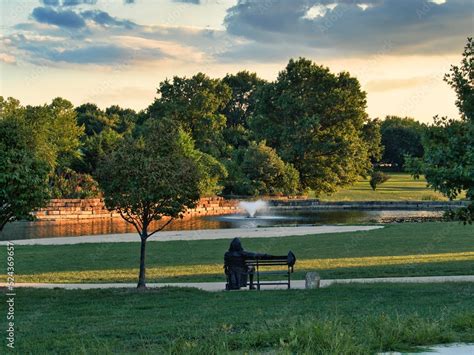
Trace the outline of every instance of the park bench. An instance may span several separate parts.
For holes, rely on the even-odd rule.
[[[290,251],[287,255],[283,256],[263,255],[253,254],[252,256],[247,255],[246,259],[242,259],[242,263],[245,264],[245,268],[239,266],[233,267],[231,263],[225,263],[224,268],[227,280],[226,286],[226,290],[235,289],[242,287],[248,286],[247,280],[249,275],[253,275],[254,284],[259,291],[261,286],[270,285],[286,285],[289,290],[291,287],[291,274],[294,270],[294,266],[296,259],[295,255]],[[280,275],[285,277],[284,281],[262,280],[262,277]],[[240,284],[235,288],[230,288],[236,284]]]
[[[247,267],[252,267],[255,269],[254,274],[254,283],[258,290],[260,290],[261,286],[270,285],[286,285],[289,290],[291,287],[291,275],[294,271],[294,264],[296,260],[293,253],[290,252],[288,256],[271,256],[264,258],[249,259],[245,260]],[[285,277],[285,280],[262,280],[262,277],[275,275],[280,275]],[[274,267],[283,266],[278,270],[274,270]],[[273,270],[264,270],[269,268]]]

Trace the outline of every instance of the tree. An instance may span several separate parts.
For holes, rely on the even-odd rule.
[[[18,101],[10,98],[7,102],[0,96],[0,233],[7,223],[15,220],[32,218],[30,213],[37,208],[44,206],[49,199],[50,195],[48,180],[50,169],[48,162],[35,150],[35,132],[25,123],[25,109],[21,107]]]
[[[423,131],[426,129],[424,125],[416,121],[412,118],[403,118],[395,116],[387,116],[381,123],[381,143],[384,148],[381,162],[385,164],[390,164],[395,167],[400,171],[403,169],[404,165],[405,155],[409,155],[413,157],[421,158],[424,153],[422,142]]]
[[[299,190],[299,175],[297,170],[290,164],[283,161],[278,155],[275,150],[265,145],[265,142],[256,143],[252,141],[247,148],[242,148],[235,151],[233,159],[229,163],[228,169],[230,173],[226,185],[226,193],[248,196],[267,195],[287,195],[296,194]]]
[[[112,117],[111,120],[114,124],[116,131],[121,134],[132,131],[137,123],[138,117],[137,113],[131,109],[124,109],[117,105],[113,105],[106,109],[105,113],[108,117]]]
[[[199,73],[190,78],[174,77],[172,81],[167,80],[161,83],[157,91],[159,96],[155,101],[148,109],[149,117],[166,117],[179,123],[183,129],[191,135],[195,142],[197,148],[201,151],[209,154],[216,158],[220,158],[225,153],[226,145],[223,138],[223,131],[226,126],[226,118],[221,112],[229,100],[231,95],[231,89],[219,79],[212,79],[202,73]]]
[[[104,194],[106,206],[111,210],[117,211],[123,219],[135,227],[141,239],[139,278],[137,288],[146,288],[145,275],[145,254],[146,242],[149,237],[166,227],[174,219],[180,217],[187,208],[194,206],[199,197],[199,192],[201,176],[195,156],[199,154],[194,151],[191,138],[173,122],[165,119],[157,120],[151,119],[147,121],[145,129],[140,130],[135,136],[129,135],[120,143],[116,150],[102,161],[97,170],[98,180]],[[170,218],[151,231],[152,221],[160,221],[165,217]]]
[[[84,126],[86,136],[91,136],[95,134],[99,134],[102,130],[108,127],[115,129],[117,127],[119,119],[117,115],[110,114],[112,115],[107,114],[103,111],[96,105],[91,103],[87,103],[79,106],[75,109],[77,116],[77,122],[80,126]],[[116,110],[112,109],[112,113]]]
[[[36,138],[36,148],[46,159],[52,168],[59,170],[70,166],[72,162],[80,157],[80,138],[84,132],[83,128],[77,125],[75,112],[72,104],[67,100],[60,98],[55,98],[49,105],[35,106],[26,106],[25,119],[27,125],[31,127]]]
[[[370,182],[369,182],[371,187],[373,191],[375,191],[378,185],[382,184],[389,180],[389,176],[384,173],[380,171],[373,171],[371,175]]]
[[[288,195],[297,193],[299,188],[299,175],[297,170],[290,164],[285,162],[279,157],[274,149],[266,146],[264,142],[257,144],[252,142],[244,154],[242,164],[242,170],[247,180],[247,185],[249,189],[249,194],[254,195]]]
[[[337,188],[354,183],[360,175],[366,175],[372,168],[371,159],[380,153],[380,145],[367,133],[375,133],[370,129],[366,130],[366,126],[371,124],[365,111],[366,105],[366,95],[360,88],[358,80],[352,77],[346,72],[335,74],[330,73],[329,69],[315,64],[304,58],[289,61],[286,68],[279,75],[275,82],[265,85],[259,90],[254,117],[249,121],[257,140],[265,140],[269,146],[275,149],[285,162],[292,163],[299,172],[302,188],[312,188],[316,194],[334,192]]]
[[[472,223],[474,217],[471,213],[474,209],[474,126],[474,55],[472,38],[468,38],[463,54],[463,58],[460,66],[452,66],[450,72],[445,77],[445,81],[455,90],[457,97],[456,104],[460,113],[460,120],[435,117],[434,124],[430,126],[423,141],[425,153],[423,159],[411,161],[411,171],[415,174],[424,173],[428,184],[452,199],[457,197],[462,191],[466,191],[467,198],[471,200],[471,207],[460,210],[458,214],[464,221]]]
[[[94,174],[100,160],[114,151],[124,136],[109,127],[105,127],[100,133],[92,133],[94,134],[82,137],[81,157],[74,162],[73,167],[75,170],[83,173]]]
[[[257,91],[264,85],[265,81],[259,78],[255,73],[251,73],[247,71],[242,71],[235,74],[227,74],[221,81],[231,89],[231,97],[221,112],[226,118],[226,127],[223,132],[224,138],[227,144],[236,149],[242,147],[247,147],[251,138],[251,132],[249,129],[249,119],[254,113],[257,95]]]

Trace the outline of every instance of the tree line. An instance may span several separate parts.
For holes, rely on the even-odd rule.
[[[432,126],[423,126],[408,118],[389,117],[381,123],[377,120],[371,120],[365,112],[366,98],[357,79],[344,72],[336,74],[303,58],[291,60],[274,82],[268,82],[247,71],[213,80],[201,72],[190,78],[175,77],[160,84],[157,98],[146,110],[139,112],[114,106],[103,111],[93,104],[85,104],[75,108],[66,99],[56,98],[48,105],[23,107],[18,100],[0,98],[0,232],[7,222],[22,218],[30,218],[30,211],[45,204],[51,196],[76,194],[80,197],[98,193],[99,184],[107,207],[120,213],[123,219],[135,227],[141,240],[138,288],[146,288],[145,266],[146,240],[194,205],[201,195],[220,193],[249,194],[294,194],[310,189],[317,194],[333,192],[374,171],[373,164],[381,159],[399,168],[403,163],[414,176],[424,174],[429,184],[452,199],[464,190],[470,200],[474,201],[474,60],[472,39],[468,39],[460,66],[453,66],[445,79],[455,90],[461,119],[436,118]],[[455,212],[457,217],[471,224],[474,213],[474,202],[469,207]],[[169,217],[157,227],[151,223]],[[386,145],[383,158],[381,140]]]
[[[143,162],[126,159],[127,149],[139,143],[150,152],[151,165],[167,154],[171,155],[180,150],[193,164],[198,174],[197,187],[199,195],[215,194],[245,196],[268,195],[294,195],[313,191],[316,196],[334,192],[373,172],[375,167],[389,167],[400,170],[409,169],[414,175],[425,174],[430,185],[452,198],[465,189],[472,198],[472,58],[472,40],[469,39],[461,66],[452,68],[446,79],[457,93],[461,120],[436,119],[433,125],[421,124],[413,119],[389,116],[382,120],[370,119],[366,112],[366,95],[357,79],[346,72],[336,73],[307,59],[290,60],[275,81],[269,82],[247,71],[227,75],[221,79],[214,79],[202,73],[189,77],[174,77],[159,83],[156,100],[140,112],[114,105],[103,110],[91,102],[75,107],[66,99],[56,98],[50,104],[23,107],[17,99],[0,97],[0,128],[2,208],[16,203],[23,192],[33,196],[16,217],[25,217],[31,208],[48,198],[82,198],[98,196],[104,189],[104,184],[99,188],[100,179],[107,180],[101,167],[117,150],[123,154],[122,159],[130,164],[126,171],[143,169]],[[14,212],[2,213],[2,225],[13,218]],[[181,148],[156,148],[173,142]],[[174,170],[172,164],[168,162],[161,168]]]

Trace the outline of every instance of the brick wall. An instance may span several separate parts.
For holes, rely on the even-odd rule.
[[[39,220],[64,220],[81,219],[104,218],[110,218],[121,217],[118,213],[108,211],[105,207],[102,199],[53,199],[46,207],[41,209],[34,213]],[[229,214],[239,212],[238,204],[239,200],[226,200],[221,197],[201,198],[196,207],[185,212],[184,216],[187,217],[211,215],[216,215]]]

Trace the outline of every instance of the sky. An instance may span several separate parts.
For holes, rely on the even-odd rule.
[[[243,70],[255,71],[263,79],[274,80],[290,58],[306,57],[334,72],[347,71],[358,78],[367,94],[367,111],[371,118],[382,118],[388,115],[408,116],[430,124],[434,115],[458,117],[453,90],[442,80],[452,64],[459,64],[466,39],[474,33],[474,1],[470,0],[1,0],[0,96],[17,98],[25,105],[43,105],[59,95],[78,105],[91,101],[104,108],[114,104],[139,110],[147,107],[154,100],[159,82],[174,76],[191,76],[199,71],[216,78]]]

